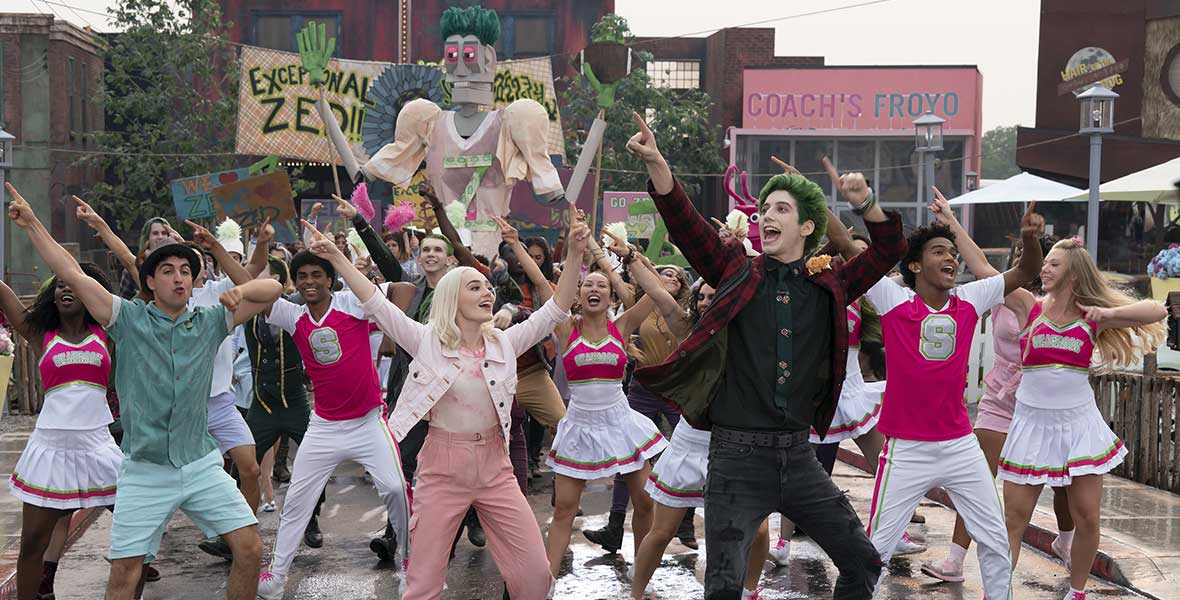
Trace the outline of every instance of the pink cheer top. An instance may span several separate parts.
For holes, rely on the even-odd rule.
[[[608,336],[596,343],[583,338],[578,328],[574,327],[562,359],[570,389],[570,404],[577,404],[582,408],[605,408],[620,400],[627,402],[622,383],[626,369],[627,357],[621,335],[613,322],[608,322]]]
[[[1021,350],[1020,339],[1022,334],[1020,326],[1015,314],[1005,306],[999,305],[992,310],[992,332],[994,343],[994,354],[993,367],[984,375],[984,399],[1006,407],[1010,416],[1015,400],[1014,395],[1021,381]]]
[[[861,340],[862,319],[861,314],[860,302],[859,300],[847,307],[846,313],[848,328],[848,349],[846,362],[845,381],[842,390],[840,402],[845,402],[845,398],[850,398],[865,394],[866,390],[860,364],[859,351]]]
[[[57,330],[47,332],[44,339],[44,352],[38,365],[45,390],[45,399],[36,426],[43,429],[88,430],[108,426],[113,420],[106,398],[112,364],[105,331],[94,325],[90,325],[90,334],[79,343],[71,343],[60,337]]]
[[[1071,408],[1095,402],[1092,388],[1089,383],[1088,374],[1091,359],[1096,346],[1097,324],[1080,318],[1063,325],[1056,324],[1044,314],[1043,301],[1038,300],[1030,313],[1028,324],[1020,337],[1022,377],[1016,396],[1017,402],[1039,408]]]

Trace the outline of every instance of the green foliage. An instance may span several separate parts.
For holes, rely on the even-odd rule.
[[[93,202],[114,218],[118,228],[126,230],[152,216],[174,217],[169,182],[174,179],[246,166],[251,160],[233,155],[238,104],[238,64],[235,48],[228,41],[217,0],[190,0],[181,4],[160,0],[120,0],[111,10],[118,33],[109,37],[103,88],[99,95],[107,116],[107,130],[94,134],[100,154],[87,159],[104,172],[104,181],[91,190]],[[294,181],[293,186],[304,188],[307,183]]]
[[[1019,174],[1020,170],[1016,163],[1016,146],[1017,130],[1016,126],[1000,126],[985,132],[981,142],[982,162],[980,178],[995,179],[1004,179]]]
[[[623,16],[612,13],[606,15],[592,27],[590,36],[592,42],[615,42],[624,44],[628,44],[634,38],[630,31],[628,22]]]
[[[701,198],[708,178],[682,175],[686,173],[718,174],[725,170],[718,141],[722,137],[719,126],[712,125],[710,114],[713,104],[709,94],[699,90],[680,90],[654,87],[644,68],[640,67],[618,82],[615,105],[606,110],[605,119],[608,125],[602,147],[602,190],[632,191],[645,190],[648,177],[643,163],[625,150],[626,143],[636,131],[631,115],[634,111],[647,118],[661,150],[690,197]],[[579,156],[588,130],[599,110],[598,94],[584,77],[579,76],[559,95],[567,154],[572,163]],[[625,20],[609,14],[595,28],[608,20],[615,24],[621,24],[621,35],[630,38]],[[637,52],[639,65],[651,61],[651,53]],[[628,170],[634,173],[613,172],[609,170]]]
[[[475,35],[484,45],[493,46],[499,38],[500,32],[500,22],[497,13],[493,10],[475,6],[463,8],[453,7],[443,12],[440,20],[441,38],[445,40],[453,35]]]

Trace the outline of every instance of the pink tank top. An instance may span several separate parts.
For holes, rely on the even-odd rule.
[[[859,301],[855,301],[847,308],[848,336],[848,350],[859,349],[862,323]]]
[[[622,337],[613,322],[608,322],[608,336],[597,342],[591,342],[582,337],[577,326],[573,328],[566,350],[562,357],[563,366],[570,384],[597,382],[621,382],[625,374],[627,358]]]
[[[100,327],[90,325],[90,334],[80,344],[72,344],[57,336],[58,331],[47,332],[44,339],[45,351],[39,364],[43,384],[47,394],[58,388],[68,385],[87,385],[104,390],[108,387],[111,364],[111,358],[107,348],[107,335]]]
[[[1027,371],[1036,369],[1061,368],[1088,372],[1092,355],[1096,346],[1097,324],[1079,318],[1065,325],[1058,325],[1047,318],[1044,314],[1043,301],[1038,300],[1029,314],[1029,321],[1020,340],[1023,370]]]

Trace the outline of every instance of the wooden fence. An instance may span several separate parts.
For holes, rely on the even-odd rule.
[[[39,357],[30,350],[28,342],[18,335],[14,335],[12,339],[15,345],[13,369],[7,394],[7,400],[9,414],[18,414],[29,415],[36,414],[42,406],[44,395],[37,362]]]
[[[1094,387],[1099,409],[1104,418],[1126,446],[1128,453],[1124,462],[1112,472],[1119,476],[1175,493],[1180,493],[1180,413],[1180,376],[1163,374],[1157,371],[1155,354],[1145,355],[1143,372],[1112,372],[1091,375],[1091,382]]]

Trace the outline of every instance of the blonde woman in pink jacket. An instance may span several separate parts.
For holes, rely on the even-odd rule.
[[[516,356],[548,337],[558,324],[568,320],[578,284],[577,269],[565,270],[551,299],[523,322],[500,332],[492,324],[495,295],[487,279],[475,269],[460,266],[443,277],[436,288],[428,325],[415,322],[382,295],[328,239],[317,233],[310,251],[330,261],[359,300],[364,313],[376,322],[382,331],[413,357],[406,382],[387,424],[398,441],[421,419],[430,420],[430,430],[420,454],[410,526],[413,567],[406,565],[404,600],[438,599],[443,591],[451,542],[469,507],[475,507],[487,535],[489,548],[514,600],[540,600],[546,597],[553,583],[539,526],[514,477],[508,451],[510,414],[516,387]],[[586,224],[576,218],[569,232],[568,264],[580,264],[590,233]]]

